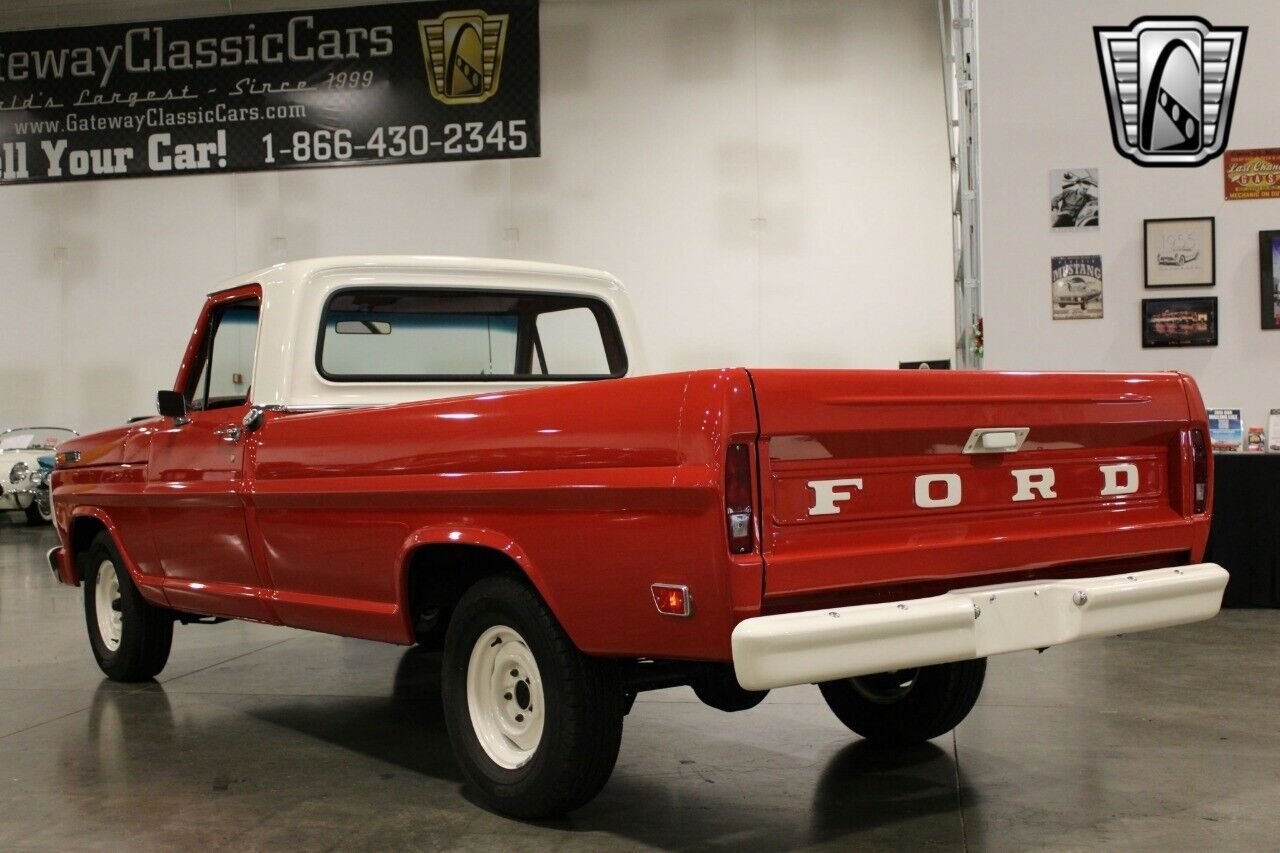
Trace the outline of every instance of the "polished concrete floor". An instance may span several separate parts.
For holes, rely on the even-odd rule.
[[[79,590],[57,586],[42,561],[53,532],[26,528],[14,515],[0,520],[0,849],[500,849],[525,853],[539,849],[852,848],[999,849],[1274,850],[1280,842],[1280,611],[1234,611],[1202,625],[993,659],[981,703],[953,735],[895,754],[869,748],[840,726],[811,687],[776,691],[759,708],[731,716],[702,707],[687,688],[643,695],[628,718],[618,768],[600,798],[565,821],[530,825],[495,816],[474,805],[448,750],[439,706],[437,659],[403,648],[247,624],[178,628],[171,662],[157,683],[126,687],[104,682],[87,649]]]

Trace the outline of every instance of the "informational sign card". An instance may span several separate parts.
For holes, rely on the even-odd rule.
[[[1235,408],[1227,409],[1211,409],[1207,410],[1212,448],[1216,452],[1236,452],[1243,450],[1244,436],[1242,413],[1241,409]]]
[[[443,1],[0,33],[0,184],[244,171],[304,167],[538,156],[540,150],[538,0]]]

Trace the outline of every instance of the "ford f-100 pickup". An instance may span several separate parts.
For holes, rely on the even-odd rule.
[[[524,818],[561,814],[590,800],[613,772],[625,716],[638,691],[687,685],[707,704],[729,712],[753,707],[770,688],[816,683],[838,719],[859,735],[893,745],[937,737],[959,724],[979,697],[987,656],[1207,619],[1218,612],[1227,573],[1203,561],[1213,494],[1205,409],[1194,381],[1182,374],[1047,374],[986,372],[722,369],[646,375],[622,285],[602,272],[533,263],[421,257],[348,257],[281,264],[235,280],[208,297],[171,389],[158,392],[159,417],[67,441],[59,447],[51,501],[61,544],[48,558],[61,582],[82,586],[91,650],[108,678],[129,682],[157,676],[169,655],[174,626],[236,618],[441,650],[444,715],[460,769],[493,809]]]

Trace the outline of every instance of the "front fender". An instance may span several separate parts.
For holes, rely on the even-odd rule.
[[[162,588],[162,578],[153,578],[143,574],[125,546],[114,521],[106,511],[97,506],[79,505],[71,508],[68,526],[68,534],[64,540],[65,563],[71,574],[73,585],[79,586],[79,579],[76,573],[76,562],[79,555],[76,551],[74,531],[77,520],[81,518],[93,518],[104,526],[133,582],[144,599],[155,605],[167,607],[168,603]]]

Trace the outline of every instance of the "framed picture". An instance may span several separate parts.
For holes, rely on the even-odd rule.
[[[1051,170],[1049,178],[1050,208],[1050,224],[1052,229],[1097,229],[1099,225],[1099,181],[1097,168],[1077,168],[1064,170]]]
[[[1143,347],[1218,346],[1218,301],[1216,297],[1193,297],[1195,298],[1142,299]]]
[[[1144,220],[1145,287],[1149,288],[1164,287],[1195,287],[1215,285],[1215,221],[1213,217]]]
[[[1261,313],[1261,329],[1280,329],[1280,230],[1259,232]]]

